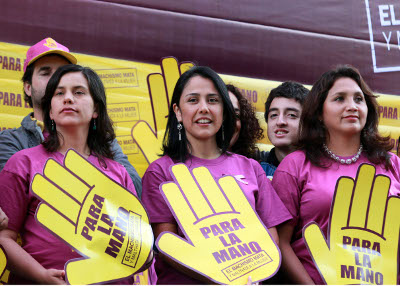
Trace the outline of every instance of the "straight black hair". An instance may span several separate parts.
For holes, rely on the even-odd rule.
[[[79,72],[87,79],[90,93],[99,117],[90,121],[89,131],[87,141],[88,146],[93,153],[99,158],[100,162],[104,163],[103,157],[113,159],[113,153],[111,147],[111,142],[115,139],[115,135],[111,120],[108,115],[106,105],[106,96],[104,86],[99,76],[90,68],[72,64],[68,64],[57,69],[48,82],[44,96],[42,100],[42,108],[45,128],[49,135],[43,143],[42,143],[48,152],[52,152],[57,151],[60,146],[60,137],[62,140],[62,136],[57,131],[56,126],[52,129],[52,121],[50,117],[51,102],[55,92],[61,79],[66,73]],[[94,120],[96,120],[96,129],[93,128]]]
[[[235,127],[235,112],[229,97],[228,91],[225,84],[218,74],[210,68],[205,66],[195,66],[190,69],[181,75],[176,84],[174,90],[170,105],[167,124],[163,142],[163,155],[167,155],[173,159],[183,162],[186,160],[191,152],[191,147],[190,143],[187,139],[184,128],[181,131],[181,140],[179,140],[178,121],[173,108],[174,104],[175,104],[179,107],[180,98],[185,87],[191,78],[198,76],[211,80],[221,97],[223,104],[223,122],[222,126],[218,132],[216,137],[217,145],[224,154],[228,150],[230,141],[234,133]]]

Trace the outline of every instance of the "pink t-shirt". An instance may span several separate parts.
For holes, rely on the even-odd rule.
[[[363,163],[368,163],[372,165],[363,152],[358,161],[350,165],[345,164],[341,164],[330,159],[322,158],[321,160],[332,163],[329,168],[321,168],[311,164],[307,159],[303,151],[296,151],[285,157],[280,164],[273,177],[272,184],[281,199],[293,217],[292,223],[295,225],[291,245],[294,251],[300,260],[310,276],[316,284],[324,284],[324,283],[310,256],[302,236],[302,230],[305,225],[313,221],[319,225],[326,238],[327,234],[331,204],[337,181],[341,176],[356,177],[358,167]],[[400,193],[400,159],[396,156],[392,154],[391,161],[393,169],[385,170],[383,165],[375,165],[376,169],[376,174],[383,174],[387,176],[391,179],[391,185],[389,194],[398,196]],[[343,157],[345,160],[353,156]]]
[[[270,181],[266,176],[261,166],[256,161],[237,154],[222,155],[218,158],[212,160],[202,159],[192,156],[184,164],[191,170],[197,167],[203,166],[207,167],[215,179],[228,175],[234,176],[251,204],[267,228],[273,227],[291,218],[291,217],[272,187]],[[174,181],[169,169],[175,162],[169,156],[165,156],[151,163],[143,177],[143,189],[142,200],[149,214],[151,223],[176,223],[175,219],[163,197],[160,192],[159,187],[161,183],[169,181]],[[155,266],[159,284],[204,284],[200,281],[192,278],[176,270],[161,259],[156,259]],[[184,237],[183,233],[178,226],[178,231],[180,236]]]
[[[64,155],[58,152],[48,153],[41,144],[38,146],[20,151],[13,155],[9,160],[0,174],[0,206],[9,218],[8,228],[21,234],[23,243],[22,247],[28,253],[46,269],[64,269],[64,265],[68,260],[81,257],[78,253],[73,251],[69,246],[46,230],[36,222],[34,215],[37,207],[40,202],[33,194],[30,188],[31,181],[36,173],[43,173],[43,168],[46,162],[50,157],[63,164]],[[106,166],[100,166],[98,158],[92,155],[87,159],[108,176],[136,195],[135,189],[131,179],[123,166],[112,160],[105,158]],[[34,282],[12,274],[10,276],[10,283],[21,284],[32,284]],[[132,284],[134,277],[116,281],[115,284]]]

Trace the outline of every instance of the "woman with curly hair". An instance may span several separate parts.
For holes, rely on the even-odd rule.
[[[256,117],[254,109],[246,98],[242,94],[237,87],[231,84],[226,85],[228,90],[229,96],[233,105],[235,113],[236,118],[236,122],[235,131],[233,136],[230,142],[230,146],[229,150],[234,153],[240,154],[249,158],[255,158],[257,149],[256,145],[256,141],[260,140],[264,137],[263,130],[260,126],[258,119]]]

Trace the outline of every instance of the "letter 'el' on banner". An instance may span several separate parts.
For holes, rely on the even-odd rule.
[[[375,175],[375,167],[368,164],[363,164],[359,167],[356,179],[345,177],[339,178],[332,203],[328,232],[326,241],[318,225],[314,221],[304,227],[303,234],[307,246],[315,264],[326,284],[372,284],[376,285],[389,284],[397,285],[398,267],[398,252],[400,221],[400,197],[387,197],[391,183],[389,178],[383,175]]]
[[[64,166],[52,159],[47,161],[42,174],[35,175],[31,185],[32,190],[42,201],[38,207],[35,216],[38,222],[51,232],[63,240],[82,256],[82,258],[68,261],[65,266],[67,284],[91,284],[111,281],[127,277],[139,271],[146,263],[151,253],[154,240],[147,213],[138,199],[129,191],[108,177],[80,155],[73,150],[68,150],[64,159]]]
[[[234,178],[230,176],[222,177],[216,182],[206,167],[200,167],[193,169],[192,174],[184,164],[176,164],[170,168],[176,182],[168,182],[161,185],[160,190],[164,197],[181,229],[185,234],[186,240],[174,234],[166,232],[161,233],[156,242],[157,247],[161,252],[185,267],[194,271],[214,282],[221,284],[246,284],[250,275],[253,282],[262,281],[274,275],[280,266],[281,256],[280,251]]]

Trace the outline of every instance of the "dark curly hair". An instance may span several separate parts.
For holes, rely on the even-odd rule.
[[[320,121],[323,111],[323,105],[327,97],[329,91],[337,80],[341,78],[348,78],[352,79],[358,84],[364,95],[368,110],[366,124],[361,133],[361,142],[368,158],[373,164],[384,164],[387,170],[391,165],[389,151],[394,147],[390,140],[390,136],[382,137],[378,131],[379,116],[377,98],[365,82],[357,69],[348,65],[343,65],[331,70],[325,72],[315,83],[305,101],[300,122],[300,130],[299,147],[305,151],[307,159],[313,164],[320,167],[329,167],[322,164],[320,159],[324,156],[327,157],[327,153],[323,151],[322,145],[329,139],[324,124]]]
[[[45,94],[42,100],[42,108],[45,128],[50,134],[42,144],[48,152],[52,152],[57,151],[60,146],[60,138],[62,141],[62,136],[58,133],[56,128],[52,128],[52,121],[50,117],[51,102],[55,92],[61,79],[65,74],[73,72],[80,72],[87,79],[90,93],[94,102],[98,115],[96,119],[96,128],[94,131],[93,127],[94,121],[91,119],[87,140],[88,148],[98,157],[100,162],[104,164],[103,156],[104,157],[112,159],[114,155],[111,149],[111,143],[115,138],[115,134],[113,129],[112,122],[108,115],[106,106],[106,96],[104,86],[97,73],[90,68],[72,64],[68,64],[57,69],[50,79],[46,88]]]
[[[264,138],[263,130],[260,126],[258,119],[256,118],[255,111],[253,107],[249,102],[242,94],[237,87],[229,83],[227,86],[228,91],[235,95],[239,102],[240,114],[241,127],[238,139],[230,149],[232,152],[251,158],[255,158],[258,149],[255,142]]]

